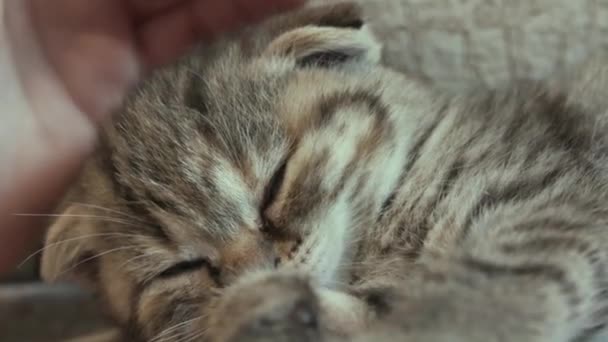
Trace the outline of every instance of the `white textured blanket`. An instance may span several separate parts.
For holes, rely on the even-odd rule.
[[[385,44],[386,61],[392,66],[425,79],[436,81],[438,85],[453,89],[479,82],[491,85],[521,77],[543,78],[583,60],[598,50],[605,50],[608,45],[608,0],[358,0],[364,5],[372,22],[374,30]],[[327,3],[335,0],[315,0],[313,4]]]

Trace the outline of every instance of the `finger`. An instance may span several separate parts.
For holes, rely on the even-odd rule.
[[[303,0],[236,0],[224,1],[202,0],[194,0],[192,3],[192,21],[193,31],[203,38],[208,38],[222,31],[258,21],[271,15],[294,8],[304,2]]]
[[[56,0],[51,2],[47,0],[28,0],[29,10],[34,28],[43,51],[65,86],[66,90],[80,109],[95,121],[99,121],[108,114],[111,109],[120,103],[127,87],[138,78],[138,60],[136,53],[133,34],[123,1],[119,0]]]
[[[132,16],[140,23],[154,17],[171,12],[176,8],[184,6],[193,0],[128,0],[128,7]]]
[[[260,0],[256,1],[248,0],[214,1],[195,0],[187,3],[180,7],[175,7],[169,12],[151,19],[138,28],[138,33],[142,55],[150,66],[162,65],[174,59],[186,51],[190,46],[198,41],[209,40],[221,33],[235,29],[243,25],[251,23],[278,12],[293,8],[303,2],[302,0]]]
[[[207,40],[223,32],[234,28],[246,20],[236,15],[234,5],[229,1],[220,1],[208,2],[194,1],[185,6],[176,8],[172,11],[150,20],[140,29],[142,54],[148,66],[153,67],[167,63],[181,55],[195,42]],[[209,13],[200,19],[198,13]]]
[[[188,7],[180,7],[160,17],[148,20],[144,25],[137,29],[138,43],[139,53],[146,68],[153,68],[168,63],[176,58],[186,52],[196,39],[196,35],[191,24],[191,14]]]
[[[19,84],[17,74],[21,76],[24,93],[7,91],[0,95],[5,108],[0,129],[0,274],[9,271],[19,262],[32,245],[39,243],[44,231],[45,223],[37,218],[14,216],[19,213],[48,213],[77,174],[82,161],[94,146],[95,131],[91,121],[82,114],[69,99],[56,76],[50,69],[33,37],[32,26],[23,0],[7,0],[3,18],[6,22],[8,41],[0,40],[0,74],[8,77],[4,82],[15,85]],[[1,69],[16,65],[10,61],[19,61],[17,67],[7,71]],[[28,97],[27,106],[22,94]],[[32,112],[41,114],[35,117]],[[12,52],[12,59],[8,52]]]
[[[49,222],[43,217],[29,216],[33,214],[45,214],[52,213],[59,198],[65,194],[65,190],[77,175],[80,165],[78,158],[69,158],[62,160],[48,158],[46,159],[29,160],[31,169],[25,170],[20,174],[16,184],[6,191],[2,191],[3,199],[0,199],[0,219],[2,223],[0,230],[0,275],[10,272],[15,269],[42,240]]]
[[[247,0],[234,0],[225,2],[227,4],[231,4],[233,8],[230,12],[234,13],[236,20],[242,19],[244,22],[248,23],[262,19],[272,14],[291,9],[298,5],[302,4],[305,1],[297,0],[259,0],[255,1]],[[209,0],[205,1],[196,1],[199,7],[194,10],[200,19],[203,19],[207,16],[213,15],[213,8],[209,6],[216,5],[216,1]],[[200,20],[198,23],[202,23]]]

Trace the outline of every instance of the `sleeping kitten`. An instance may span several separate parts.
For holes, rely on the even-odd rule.
[[[379,65],[380,46],[369,33],[357,5],[347,3],[293,12],[227,37],[154,74],[132,93],[120,114],[105,127],[101,143],[61,210],[64,215],[50,228],[41,270],[46,281],[76,281],[96,292],[129,341],[289,341],[348,340],[568,342],[586,341],[606,329],[608,312],[608,195],[606,107],[607,69],[601,66],[576,75],[571,89],[560,89],[530,82],[495,91],[481,90],[459,97],[447,97]]]

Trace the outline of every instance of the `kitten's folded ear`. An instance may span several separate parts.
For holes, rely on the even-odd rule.
[[[91,228],[88,220],[83,220],[82,216],[87,214],[76,206],[70,206],[60,215],[54,224],[52,224],[48,231],[41,260],[41,265],[40,270],[43,280],[50,283],[61,282],[72,282],[90,289],[95,288],[95,280],[97,273],[97,265],[94,256],[94,246],[90,245],[95,236],[90,234]]]
[[[270,42],[263,53],[268,56],[277,56],[295,59],[296,63],[301,66],[316,66],[329,67],[351,62],[377,64],[381,56],[381,45],[375,38],[365,23],[361,8],[357,4],[348,2],[332,5],[327,5],[303,10],[282,20],[283,28],[276,38]]]

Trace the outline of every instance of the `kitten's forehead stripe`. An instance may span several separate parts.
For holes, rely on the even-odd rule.
[[[323,170],[330,153],[323,153],[315,159],[310,161],[308,165],[302,167],[297,176],[293,181],[290,187],[290,192],[286,195],[285,202],[288,211],[280,214],[284,219],[288,218],[303,219],[314,211],[319,206],[323,204],[324,193],[321,186],[322,179],[317,174],[318,170]]]
[[[368,91],[360,90],[355,91],[337,92],[321,99],[319,105],[319,124],[323,125],[331,121],[332,118],[340,108],[350,105],[357,106],[364,106],[367,110],[363,111],[364,113],[368,113],[375,116],[379,124],[382,124],[388,116],[388,109],[379,97],[371,90]]]
[[[408,161],[404,164],[399,177],[398,184],[403,184],[406,180],[421,154],[422,151],[437,129],[447,115],[448,109],[447,104],[438,111],[433,119],[428,121],[425,128],[418,130],[418,136],[408,152]],[[401,208],[399,205],[393,206],[395,204],[401,204],[402,198],[397,199],[399,188],[397,187],[391,195],[387,199],[383,205],[384,209],[379,219],[380,225],[381,226],[387,222],[394,221],[395,218],[401,216]]]

